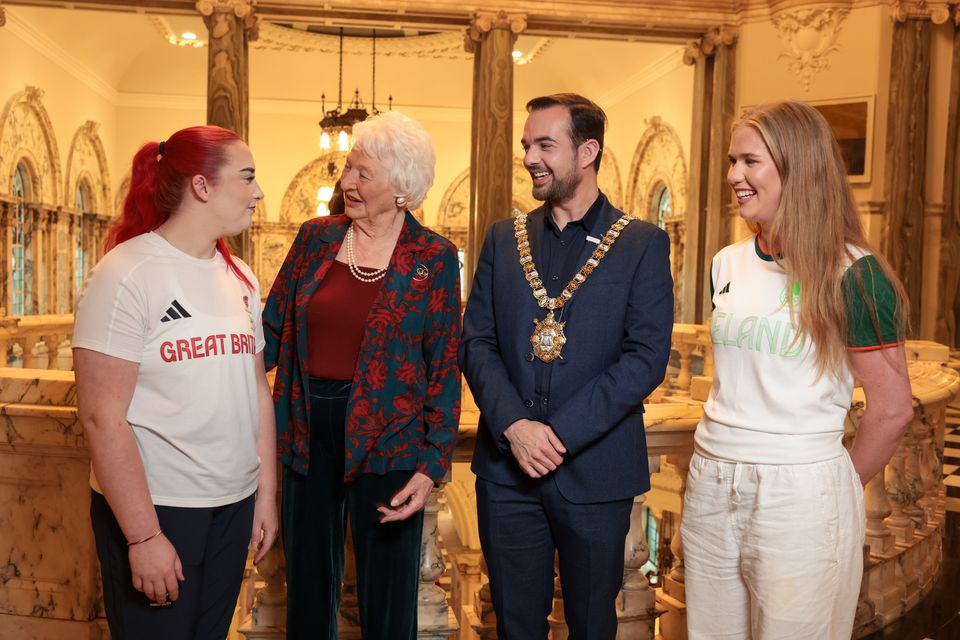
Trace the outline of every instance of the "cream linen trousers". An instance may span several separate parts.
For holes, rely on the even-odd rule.
[[[863,488],[848,454],[844,451],[835,458],[813,464],[771,465],[719,462],[694,453],[688,476],[681,530],[684,558],[688,632],[689,640],[741,639],[746,640],[850,640],[863,570],[864,517]]]

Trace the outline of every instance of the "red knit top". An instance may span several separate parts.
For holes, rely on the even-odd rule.
[[[365,330],[366,320],[383,283],[383,279],[370,283],[360,281],[353,277],[345,263],[335,261],[309,300],[307,312],[308,372],[310,376],[338,380],[352,380]]]

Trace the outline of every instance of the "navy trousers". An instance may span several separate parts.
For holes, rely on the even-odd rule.
[[[565,617],[569,630],[569,640],[614,640],[617,629],[615,601],[622,584],[625,540],[629,527],[633,501],[629,499],[603,503],[577,504],[566,501],[551,476],[514,486],[502,485],[477,478],[477,494],[480,541],[488,568],[492,598],[497,617],[497,631],[499,640],[546,640],[549,630],[547,618],[551,610],[554,587],[554,553],[558,554],[560,579],[563,593]]]
[[[255,499],[253,495],[234,504],[207,508],[155,507],[161,528],[180,558],[185,579],[180,585],[178,600],[168,605],[151,607],[147,597],[133,588],[127,542],[105,498],[94,490],[92,494],[91,515],[103,583],[104,603],[112,640],[223,640],[227,635],[239,594],[252,528]]]
[[[404,521],[381,524],[377,506],[388,502],[411,478],[413,471],[395,471],[382,475],[366,474],[349,484],[343,483],[346,406],[350,388],[350,381],[310,379],[311,430],[309,474],[305,477],[284,466],[282,516],[287,578],[287,640],[336,640],[338,636],[337,612],[339,608],[343,573],[345,525],[349,516],[355,552],[360,620],[364,640],[415,640],[417,633],[417,603],[423,512],[418,513]]]

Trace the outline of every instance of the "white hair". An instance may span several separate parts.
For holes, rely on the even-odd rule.
[[[388,171],[388,183],[396,196],[405,198],[407,209],[416,209],[422,204],[434,180],[435,168],[435,153],[431,137],[419,123],[397,111],[388,111],[368,118],[353,126],[354,147],[369,156],[377,158]]]

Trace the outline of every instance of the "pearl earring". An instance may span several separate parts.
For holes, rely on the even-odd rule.
[[[395,201],[396,206],[401,207],[405,206],[406,202],[406,198],[403,196],[396,196]]]

